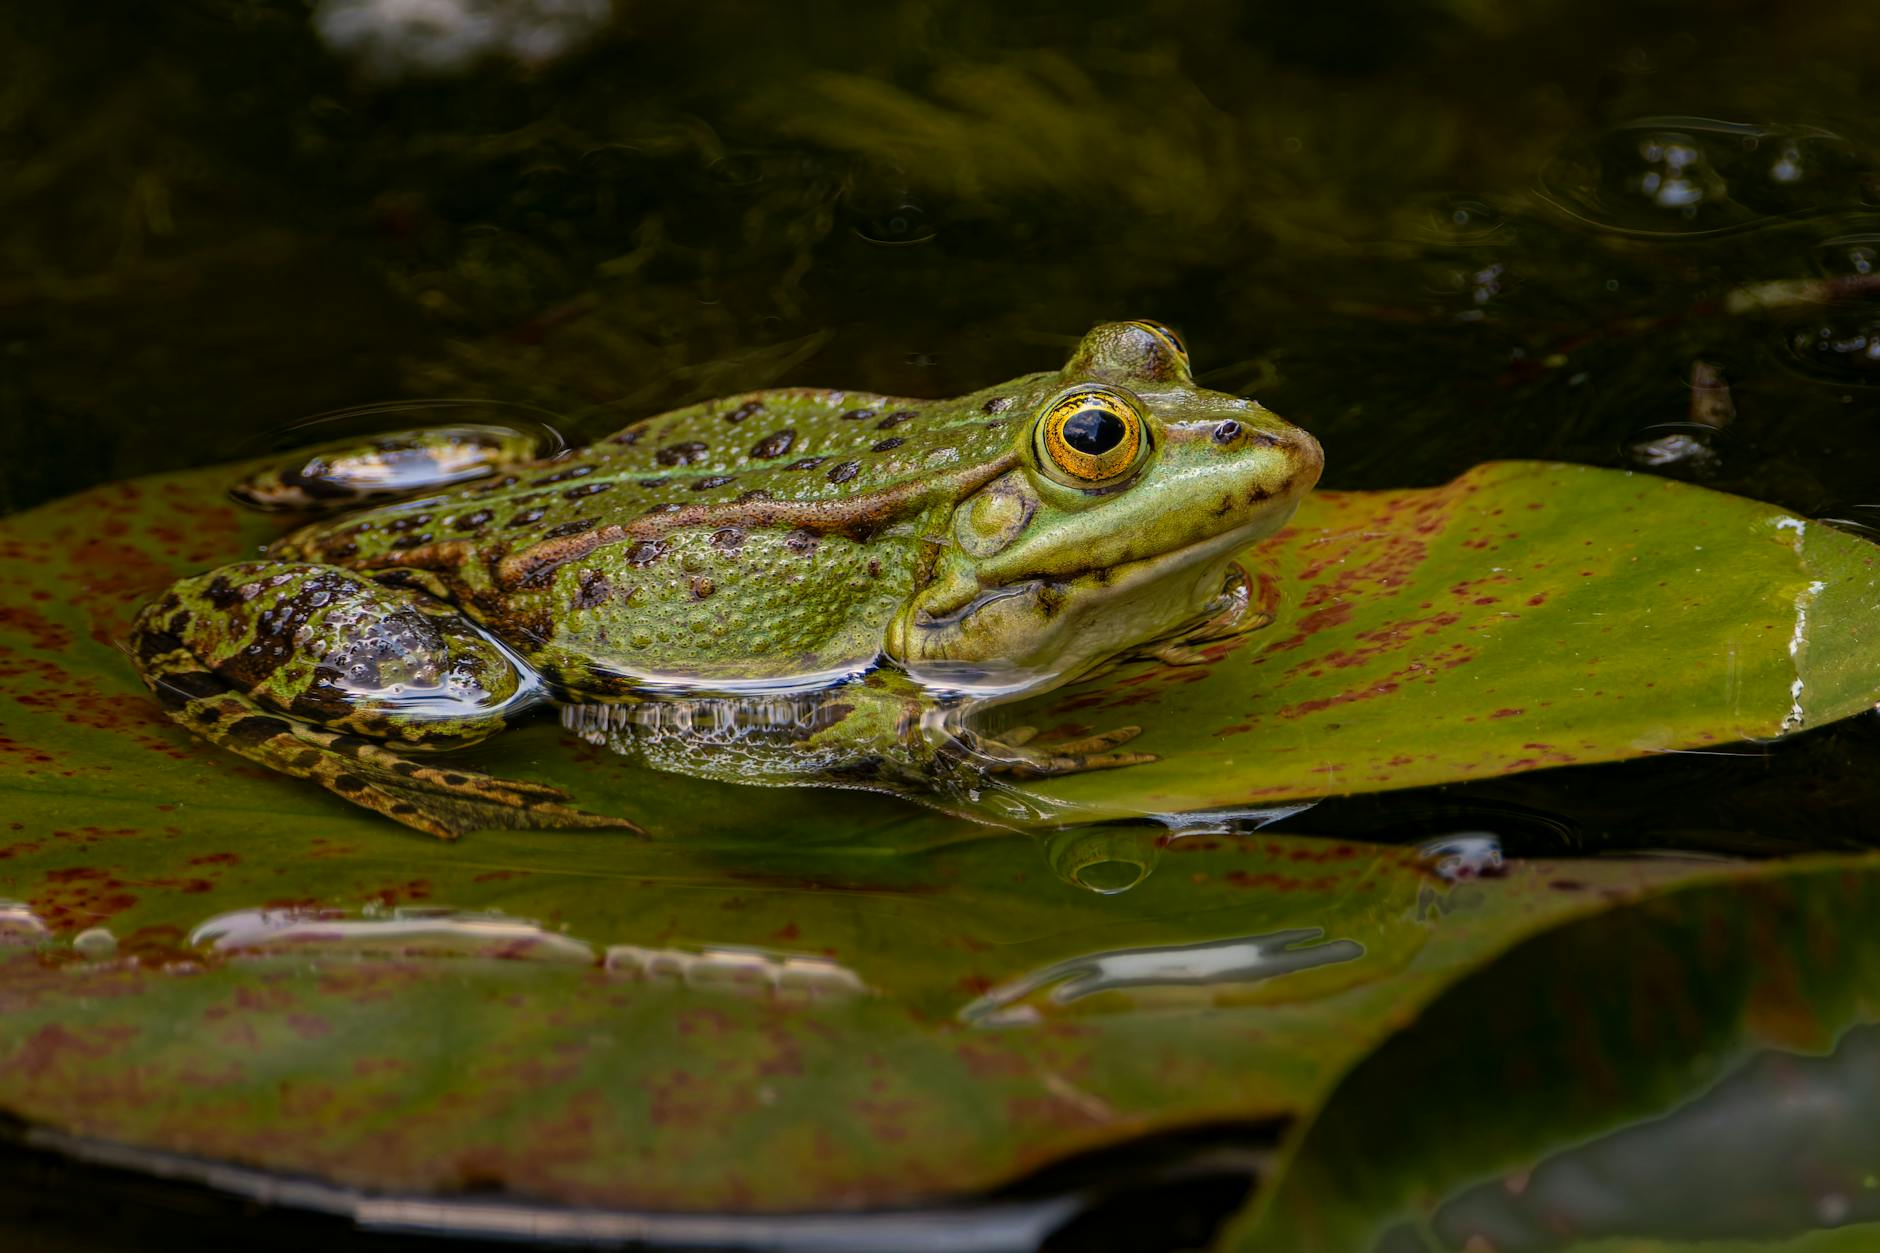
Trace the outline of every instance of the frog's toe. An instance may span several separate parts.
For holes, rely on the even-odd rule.
[[[1152,762],[1157,759],[1154,754],[1109,751],[1140,736],[1142,727],[1126,726],[1089,736],[1042,746],[1033,742],[1035,733],[1015,742],[1008,734],[992,747],[986,766],[991,772],[1012,778],[1041,778],[1100,769],[1110,769]]]
[[[557,788],[463,770],[441,770],[395,757],[390,767],[354,761],[351,769],[321,782],[344,798],[383,814],[407,826],[448,840],[478,829],[616,829],[645,834],[628,820],[593,813],[571,805],[569,794]]]
[[[1099,754],[1135,739],[1143,732],[1141,727],[1132,725],[1116,728],[1109,731],[1053,745],[1052,752],[1063,755],[1088,755]]]

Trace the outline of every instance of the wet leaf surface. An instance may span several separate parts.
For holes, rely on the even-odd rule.
[[[158,713],[117,648],[136,606],[171,577],[251,552],[268,530],[220,502],[221,470],[104,488],[8,520],[0,540],[14,578],[0,594],[0,687],[13,702],[1,741],[0,1111],[74,1134],[294,1171],[381,1190],[501,1190],[551,1201],[654,1209],[834,1209],[911,1203],[992,1188],[1069,1156],[1168,1128],[1236,1122],[1284,1142],[1353,1066],[1455,981],[1528,936],[1682,884],[1756,877],[1755,867],[1698,861],[1476,864],[1474,875],[1404,848],[1242,834],[1173,838],[1145,884],[1108,898],[1067,885],[1052,872],[1041,842],[859,794],[726,788],[633,770],[539,725],[481,751],[505,772],[561,782],[656,835],[482,832],[441,845],[192,741]],[[1509,464],[1424,492],[1322,495],[1254,561],[1294,590],[1278,623],[1198,668],[1133,667],[1050,701],[1060,720],[1144,722],[1157,764],[1063,783],[1059,796],[1095,815],[1255,802],[1549,764],[1533,735],[1587,760],[1779,730],[1791,710],[1796,598],[1814,613],[1802,698],[1809,725],[1871,703],[1848,614],[1873,601],[1869,546],[1749,502],[1614,472]]]
[[[1880,862],[1863,857],[1769,865],[1756,880],[1689,885],[1539,934],[1454,986],[1347,1076],[1313,1124],[1296,1124],[1282,1185],[1261,1195],[1224,1248],[1428,1253],[1438,1249],[1832,1249],[1864,1246],[1828,1229],[1874,1230],[1873,1138],[1880,960],[1869,923],[1880,898]],[[1729,1242],[1759,1234],[1768,1245]]]
[[[1097,727],[1139,719],[1152,729],[1139,743],[1163,759],[1119,777],[1088,774],[1040,790],[1103,812],[1124,782],[1135,804],[1174,811],[1400,788],[1777,736],[1864,711],[1880,696],[1871,611],[1880,601],[1880,548],[1765,505],[1645,475],[1541,462],[1483,465],[1441,488],[1316,495],[1286,531],[1254,551],[1255,562],[1285,593],[1281,615],[1270,628],[1215,649],[1213,662],[1195,667],[1143,666],[1049,698],[1020,721],[1067,719]]]

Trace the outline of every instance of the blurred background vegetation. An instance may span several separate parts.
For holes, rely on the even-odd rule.
[[[1693,361],[1714,365],[1733,389],[1735,420],[1699,457],[1661,466],[1810,512],[1858,510],[1876,412],[1863,302],[1744,318],[1722,310],[1736,284],[1850,272],[1862,233],[1879,229],[1873,56],[1880,11],[1861,3],[1556,3],[1551,0],[1371,0],[1317,7],[1217,0],[1020,6],[917,0],[863,6],[651,5],[601,0],[175,0],[119,8],[13,3],[0,11],[0,508],[18,508],[101,480],[237,456],[309,414],[398,397],[472,397],[542,406],[577,440],[682,402],[742,388],[801,382],[943,396],[1060,362],[1063,348],[1096,319],[1152,316],[1184,330],[1207,384],[1253,395],[1322,436],[1331,488],[1442,481],[1474,462],[1513,454],[1620,463],[1639,429],[1688,418]]]

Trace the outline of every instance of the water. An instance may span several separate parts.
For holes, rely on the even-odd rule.
[[[1056,364],[1084,327],[1103,318],[1153,317],[1182,331],[1209,386],[1249,394],[1318,435],[1329,489],[1435,484],[1489,458],[1546,457],[1685,477],[1872,535],[1880,428],[1880,175],[1870,6],[1372,4],[1308,15],[1266,6],[894,5],[842,11],[608,6],[598,0],[433,5],[439,23],[385,24],[386,3],[188,0],[113,26],[57,5],[7,5],[0,24],[0,507],[17,510],[106,480],[242,456],[313,416],[363,405],[473,398],[581,441],[662,408],[753,386],[827,384],[946,396]],[[1880,730],[1869,716],[1785,741],[1322,803],[1272,830],[1423,848],[1451,887],[1502,874],[1503,860],[1598,853],[1761,858],[1872,845]],[[448,953],[471,937],[586,971],[720,992],[850,1002],[872,994],[863,973],[787,947],[566,934],[514,918],[360,917],[221,920],[249,963],[286,945]],[[987,1002],[1047,1002],[1093,970],[1238,970],[1356,940],[1269,944],[1304,928],[1223,928],[1222,952],[1090,940]],[[1165,828],[1093,828],[1037,849],[1037,868],[1126,902],[1177,858]],[[46,944],[47,926],[24,906],[0,902],[0,948]],[[125,960],[111,930],[61,936],[94,965]]]

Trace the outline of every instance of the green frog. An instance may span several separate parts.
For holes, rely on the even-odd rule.
[[[577,734],[665,769],[743,782],[868,787],[964,806],[987,780],[1132,765],[1153,758],[1121,749],[1138,731],[1130,726],[1046,746],[1019,727],[996,739],[973,730],[967,713],[1057,687],[1136,655],[1192,661],[1197,644],[1253,629],[1269,619],[1235,553],[1283,524],[1319,477],[1323,453],[1313,437],[1252,401],[1196,387],[1186,349],[1170,329],[1148,321],[1097,325],[1063,366],[948,400],[915,400],[854,391],[786,389],[745,393],[648,418],[587,447],[545,455],[529,436],[483,428],[434,428],[316,452],[250,477],[233,491],[252,506],[328,513],[285,534],[264,556],[179,581],[137,616],[129,652],[173,719],[221,747],[441,838],[484,827],[630,826],[579,808],[559,789],[454,767],[439,751],[476,743],[549,704]]]

